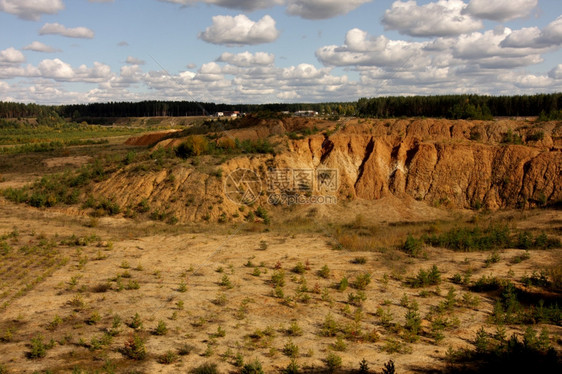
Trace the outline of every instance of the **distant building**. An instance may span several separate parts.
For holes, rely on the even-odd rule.
[[[224,111],[222,112],[217,112],[213,115],[216,117],[223,117],[236,118],[240,116],[240,112],[238,111]]]
[[[318,112],[310,110],[304,110],[302,111],[297,111],[293,114],[296,116],[303,117],[313,117],[318,115]]]

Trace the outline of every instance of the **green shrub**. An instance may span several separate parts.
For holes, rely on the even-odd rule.
[[[302,329],[295,320],[294,322],[292,322],[287,330],[287,334],[291,336],[301,336],[303,333]]]
[[[271,277],[271,282],[274,287],[283,287],[285,284],[285,274],[283,270],[278,270],[274,272]]]
[[[219,371],[216,364],[214,363],[205,363],[195,368],[191,369],[190,373],[195,374],[217,374],[220,372]]]
[[[333,317],[331,313],[327,314],[329,315],[326,315],[325,319],[322,325],[321,331],[321,335],[324,336],[328,337],[332,337],[336,336],[339,330],[339,327],[337,323]]]
[[[131,359],[140,361],[145,359],[146,355],[145,340],[139,335],[135,334],[129,339],[125,342],[124,346],[121,350],[121,353],[128,358]]]
[[[137,313],[136,312],[129,324],[129,327],[135,329],[141,329],[143,325],[140,315]]]
[[[371,280],[371,274],[369,273],[364,273],[356,276],[355,280],[352,285],[355,289],[361,290],[365,290],[368,285],[370,284]]]
[[[300,371],[300,367],[297,363],[295,359],[292,359],[286,368],[282,370],[282,373],[285,374],[298,374],[302,371]]]
[[[360,257],[356,257],[350,261],[352,262],[350,263],[357,264],[365,264],[367,262],[367,258],[363,256],[358,256]]]
[[[510,228],[506,225],[490,225],[485,230],[478,227],[472,228],[461,227],[453,229],[440,235],[425,236],[423,239],[426,243],[433,246],[446,248],[458,251],[466,251],[487,250],[509,248],[512,244],[512,238]]]
[[[244,365],[241,370],[241,374],[262,374],[264,373],[261,362],[257,359],[253,361]]]
[[[293,358],[297,358],[299,354],[299,347],[290,340],[284,346],[282,350],[283,354],[288,357]]]
[[[382,370],[382,374],[395,374],[395,368],[394,361],[392,360],[390,360],[384,364],[384,366]]]
[[[154,334],[160,336],[166,335],[168,331],[168,329],[164,321],[160,320],[155,330],[154,329]]]
[[[347,288],[349,284],[348,278],[344,276],[336,285],[336,289],[341,292],[345,291]]]
[[[157,361],[162,364],[170,364],[175,363],[178,359],[178,357],[176,353],[172,351],[167,351],[167,352],[163,354],[158,357]]]
[[[332,373],[337,369],[341,368],[342,364],[342,358],[336,354],[332,352],[331,352],[326,356],[325,361],[326,367],[329,373]]]
[[[302,263],[303,262],[298,262],[292,270],[292,272],[296,273],[297,274],[304,274],[306,272],[306,268],[305,267]]]
[[[48,350],[54,346],[54,340],[49,343],[44,343],[41,334],[31,339],[30,347],[30,351],[26,354],[29,359],[35,359],[44,358],[46,355]]]
[[[429,286],[430,285],[438,285],[441,281],[441,274],[436,265],[433,265],[431,269],[427,271],[420,269],[416,277],[408,280],[408,284],[412,287],[416,288]]]
[[[402,247],[402,248],[405,252],[411,256],[415,257],[419,256],[421,252],[423,241],[419,239],[415,239],[412,235],[408,234],[407,238]]]

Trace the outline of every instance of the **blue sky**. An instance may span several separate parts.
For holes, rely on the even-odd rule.
[[[382,95],[429,95],[455,93],[518,94],[562,91],[562,0],[550,0],[255,0],[0,0],[0,100],[54,104],[157,99],[162,100],[197,100],[233,103],[347,101]]]

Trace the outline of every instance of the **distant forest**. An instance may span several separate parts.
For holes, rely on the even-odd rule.
[[[355,102],[306,103],[280,104],[222,104],[201,102],[177,101],[116,102],[49,106],[8,102],[0,102],[0,118],[23,118],[36,117],[53,112],[62,117],[78,121],[82,121],[94,118],[115,117],[193,116],[210,115],[222,111],[238,111],[244,113],[296,111],[303,110],[313,110],[328,116],[354,116],[383,118],[404,117],[432,117],[462,119],[488,119],[498,116],[540,116],[542,120],[553,119],[562,119],[562,93],[506,96],[456,95],[421,96],[362,98]]]

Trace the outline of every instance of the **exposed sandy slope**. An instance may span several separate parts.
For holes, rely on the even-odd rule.
[[[340,201],[355,199],[371,201],[387,197],[422,201],[431,206],[444,206],[452,208],[465,208],[484,207],[494,210],[503,208],[528,207],[557,202],[562,198],[562,127],[555,123],[545,123],[538,126],[523,120],[469,121],[452,121],[443,119],[343,120],[337,123],[310,119],[283,119],[250,123],[250,127],[224,132],[222,136],[243,139],[262,139],[269,136],[270,141],[280,143],[281,151],[276,155],[238,156],[218,166],[202,170],[188,163],[156,172],[137,173],[123,170],[95,188],[96,193],[114,197],[121,206],[135,206],[142,199],[147,199],[154,205],[167,210],[183,222],[202,220],[203,216],[216,221],[222,214],[236,221],[239,207],[224,197],[224,183],[229,174],[239,168],[254,170],[261,178],[263,189],[266,190],[269,169],[337,169],[339,185],[336,194]],[[330,133],[317,133],[299,140],[290,140],[283,134],[316,127],[319,131],[330,129]],[[501,143],[508,132],[521,137],[522,145]],[[156,146],[169,147],[180,145],[183,139],[166,139]],[[259,204],[266,205],[270,190],[260,198]],[[222,177],[210,176],[210,172],[222,169]],[[542,134],[542,140],[528,140],[538,133]]]

